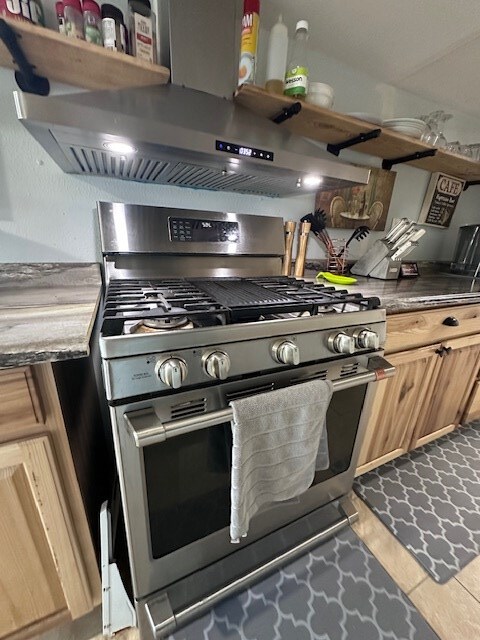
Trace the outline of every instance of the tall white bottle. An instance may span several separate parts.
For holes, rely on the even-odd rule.
[[[269,35],[267,59],[266,82],[266,88],[268,92],[283,95],[285,73],[287,61],[288,43],[288,28],[283,22],[281,14],[277,22],[272,28]]]

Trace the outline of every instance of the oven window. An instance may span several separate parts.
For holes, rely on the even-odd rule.
[[[333,393],[327,414],[328,445],[329,449],[330,463],[329,469],[319,471],[315,474],[314,485],[346,471],[349,468],[359,424],[361,414],[368,385],[361,385]]]
[[[231,450],[232,446],[230,422],[217,426],[182,435],[144,449],[144,460],[153,558],[159,558],[229,525],[230,513],[230,484]]]
[[[230,474],[232,445],[230,423],[220,425],[176,437],[143,449],[151,538],[152,553],[154,558],[159,558],[228,526],[230,518]],[[317,484],[343,472],[349,468],[367,387],[363,385],[334,393],[327,414],[327,421],[330,468],[316,473],[313,484]]]

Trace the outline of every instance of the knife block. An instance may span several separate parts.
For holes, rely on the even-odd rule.
[[[390,256],[391,251],[386,243],[382,240],[377,240],[364,256],[357,261],[351,268],[351,273],[356,275],[367,276],[385,280],[397,279],[399,274],[401,264],[401,260],[392,260]]]

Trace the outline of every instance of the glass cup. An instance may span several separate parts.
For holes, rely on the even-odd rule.
[[[427,128],[421,138],[422,141],[438,148],[445,148],[447,141],[443,133],[443,130],[446,122],[453,117],[452,114],[448,114],[441,110],[438,110],[420,118],[426,122]]]
[[[475,143],[473,144],[465,145],[470,151],[472,161],[473,160],[479,162],[480,160],[480,143]]]
[[[445,146],[445,150],[451,152],[451,153],[460,154],[460,149],[461,145],[459,141],[452,141],[447,143]]]

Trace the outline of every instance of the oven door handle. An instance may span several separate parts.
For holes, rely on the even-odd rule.
[[[140,448],[162,442],[167,439],[217,425],[232,420],[233,412],[231,406],[221,410],[169,422],[162,422],[156,414],[153,408],[149,408],[125,413],[124,418],[127,428],[135,443],[136,447]],[[369,359],[368,370],[351,377],[337,379],[332,382],[334,392],[343,390],[391,377],[395,374],[395,367],[381,357],[375,356]]]

